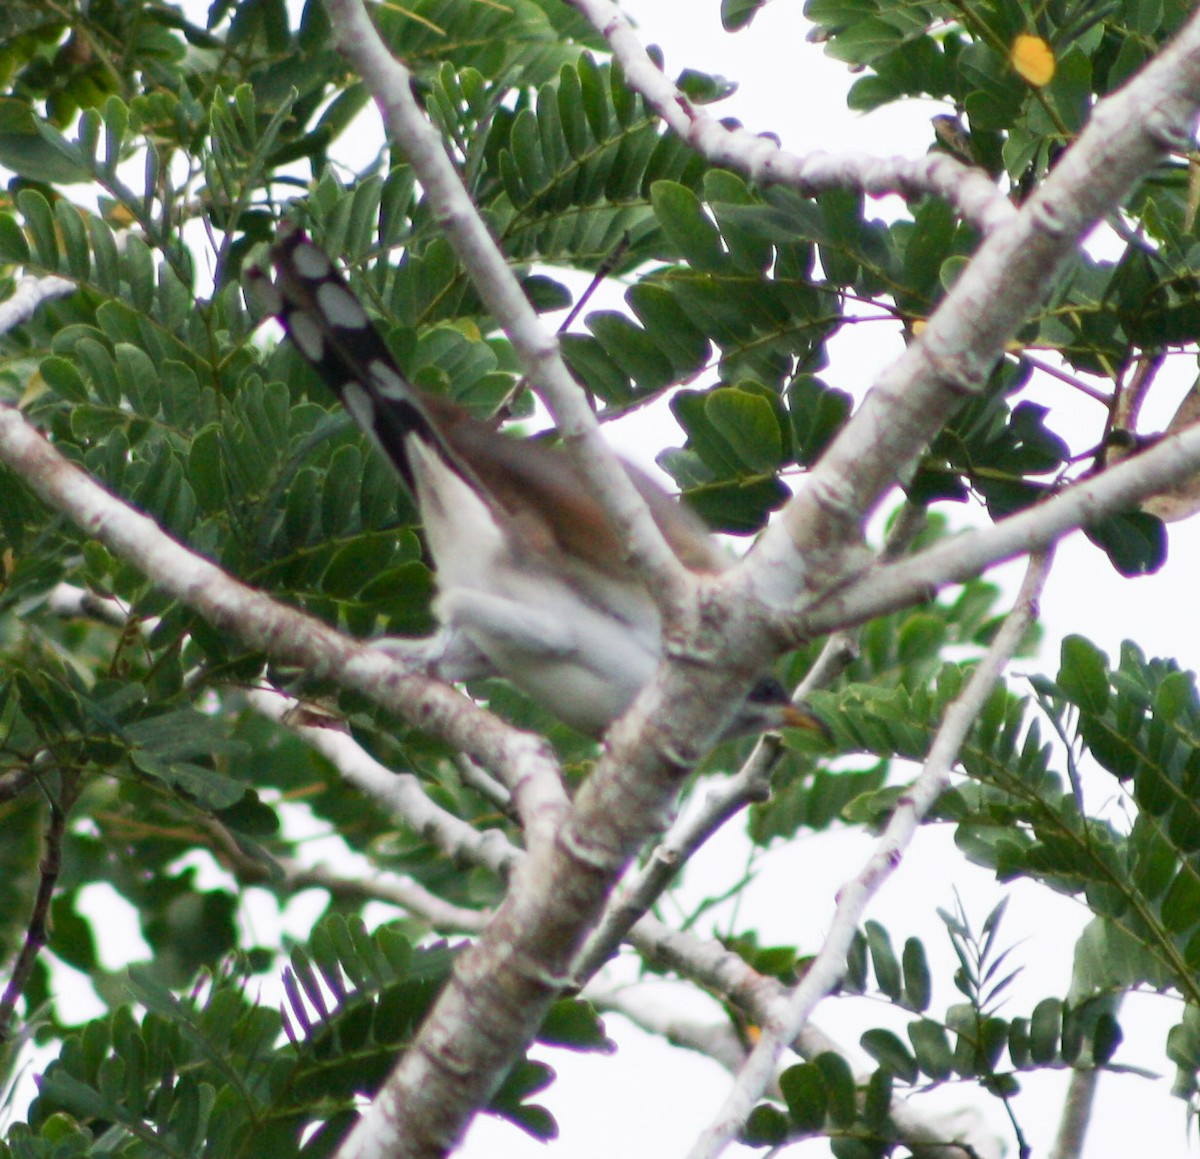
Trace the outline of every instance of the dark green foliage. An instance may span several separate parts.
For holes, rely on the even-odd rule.
[[[1123,1036],[1109,999],[1101,997],[1074,1004],[1050,997],[1039,1002],[1028,1017],[1001,1018],[995,1011],[1016,971],[1006,966],[1013,949],[999,950],[996,939],[1004,909],[1003,901],[985,920],[978,937],[962,914],[942,914],[961,967],[955,983],[968,1001],[952,1004],[939,1019],[926,1012],[929,1002],[929,977],[924,946],[914,938],[906,943],[901,964],[894,953],[889,933],[878,923],[868,921],[850,956],[850,969],[843,983],[843,994],[871,994],[902,1010],[923,1014],[905,1024],[903,1035],[880,1025],[862,1033],[860,1045],[879,1067],[865,1083],[856,1081],[843,1057],[827,1053],[784,1071],[779,1082],[786,1110],[770,1103],[759,1104],[749,1122],[742,1141],[764,1146],[816,1134],[830,1135],[836,1155],[888,1155],[898,1141],[881,1108],[895,1085],[926,1089],[950,1082],[972,1081],[1005,1100],[1020,1091],[1019,1076],[1046,1068],[1108,1066]],[[1181,1030],[1173,1036],[1182,1043]]]
[[[277,1156],[314,1154],[312,1141],[301,1147],[301,1136],[322,1123],[323,1149],[352,1125],[355,1094],[371,1094],[392,1066],[446,978],[455,952],[444,944],[418,948],[387,927],[368,935],[361,922],[330,918],[317,927],[307,950],[295,948],[283,982],[287,1000],[281,1011],[255,1002],[247,992],[248,978],[238,970],[222,969],[204,976],[187,1001],[177,997],[146,970],[131,970],[124,986],[142,1013],[125,1004],[67,1037],[60,1059],[48,1068],[29,1118],[29,1131],[13,1136],[14,1154],[51,1155],[66,1123],[81,1140],[95,1139],[94,1155],[105,1142],[140,1140],[139,1154],[245,1155],[257,1151]],[[545,1065],[524,1061],[515,1068],[493,1101],[493,1109],[542,1139],[557,1133],[552,1116],[525,1100],[553,1078]],[[544,1040],[579,1049],[608,1049],[602,1026],[588,1005],[573,999],[554,1006]]]

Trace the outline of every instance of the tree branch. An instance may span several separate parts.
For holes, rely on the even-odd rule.
[[[29,319],[39,306],[45,302],[72,293],[77,288],[73,282],[56,276],[25,276],[18,283],[12,295],[0,304],[0,334],[4,334]]]
[[[632,881],[615,895],[571,970],[580,984],[592,976],[617,949],[630,930],[672,882],[680,870],[714,833],[749,804],[769,799],[771,779],[783,751],[782,738],[773,732],[761,736],[740,770],[732,777],[725,777],[707,792],[702,809],[676,822]],[[854,645],[844,633],[832,635],[792,699],[801,703],[812,689],[828,686],[853,658]]]
[[[129,609],[115,598],[102,596],[83,588],[64,582],[59,582],[49,592],[46,598],[47,607],[54,615],[66,618],[88,618],[119,628],[124,628],[129,620]]]
[[[481,298],[510,341],[530,380],[547,405],[564,440],[590,485],[627,541],[630,561],[649,581],[649,587],[667,614],[685,609],[692,600],[689,574],[668,546],[638,492],[604,440],[586,398],[564,362],[556,336],[537,316],[470,198],[446,150],[441,136],[414,98],[411,73],[392,56],[380,38],[361,0],[325,0],[338,46],[376,101],[393,142],[402,150],[437,211],[438,221]]]
[[[243,584],[169,537],[151,520],[112,495],[64,457],[12,407],[0,405],[0,460],[16,473],[43,502],[70,518],[81,530],[103,543],[118,557],[134,565],[160,589],[202,615],[214,627],[279,660],[300,665],[316,679],[328,679],[357,690],[388,711],[441,738],[493,769],[506,769],[514,782],[522,781],[527,763],[541,765],[557,774],[557,766],[544,739],[512,729],[449,686],[419,673],[405,671],[379,649],[351,640],[311,618],[287,608]]]
[[[646,958],[717,994],[739,1008],[758,1026],[766,1025],[787,998],[786,988],[776,979],[759,974],[738,955],[714,941],[702,941],[689,932],[672,929],[646,915],[634,927],[629,940]],[[923,1159],[977,1159],[982,1155],[1000,1154],[1002,1148],[991,1139],[971,1139],[981,1128],[943,1122],[917,1111],[907,1101],[894,1096],[888,1111],[895,1136]],[[863,1083],[869,1076],[845,1048],[813,1023],[807,1022],[788,1045],[802,1057],[812,1059],[827,1051],[842,1056]]]
[[[951,770],[966,737],[1010,658],[1020,645],[1037,614],[1038,597],[1049,571],[1050,556],[1035,554],[1030,563],[1014,607],[958,698],[949,706],[919,777],[900,799],[876,848],[858,876],[839,890],[837,910],[824,945],[786,1003],[774,1010],[721,1110],[690,1152],[691,1159],[713,1159],[738,1133],[771,1079],[780,1053],[801,1031],[816,1005],[835,988],[845,971],[846,957],[861,918],[871,898],[899,864],[926,813],[947,786]]]
[[[447,933],[480,933],[492,916],[488,910],[473,910],[448,902],[409,877],[385,871],[375,871],[368,880],[336,873],[327,866],[303,866],[285,859],[282,864],[286,877],[285,885],[293,892],[312,887],[327,890],[334,898],[354,900],[373,900],[393,905],[426,922],[436,931]],[[479,843],[478,852],[494,866],[497,859],[491,855],[489,848],[499,843],[484,841]]]
[[[306,714],[301,703],[275,690],[255,689],[246,694],[249,704],[260,714],[281,724],[328,760],[350,784],[452,858],[461,858],[486,867],[505,878],[521,855],[500,831],[479,830],[433,802],[415,775],[394,772],[370,756],[349,734],[340,728],[317,724],[315,714]]]
[[[782,610],[794,603],[798,581],[811,592],[836,583],[847,574],[847,545],[857,541],[862,523],[963,399],[978,393],[1012,333],[1049,290],[1062,267],[1088,233],[1171,149],[1188,150],[1200,94],[1200,16],[1193,15],[1170,44],[1121,90],[1099,103],[1080,135],[1009,224],[990,233],[920,335],[888,369],[812,471],[807,484],[769,527],[742,571],[746,592]]]
[[[775,733],[762,736],[737,774],[720,782],[708,792],[703,807],[691,816],[678,820],[631,883],[615,895],[574,966],[573,972],[580,981],[590,978],[616,949],[639,918],[646,913],[694,853],[731,818],[752,802],[769,799],[771,778],[782,752],[781,740]],[[848,632],[837,632],[830,636],[793,696],[793,703],[803,703],[814,689],[829,687],[858,653],[856,639]],[[898,512],[880,554],[880,560],[890,560],[902,555],[927,522],[924,507],[906,503]]]
[[[1075,485],[1056,496],[986,528],[964,533],[890,565],[873,567],[820,597],[792,623],[796,639],[807,640],[835,628],[858,624],[925,599],[944,586],[973,578],[990,566],[1029,553],[1047,549],[1064,536],[1105,516],[1136,509],[1142,500],[1200,472],[1200,425],[1166,436],[1149,449]]]
[[[684,95],[649,57],[630,21],[611,0],[566,0],[604,36],[630,87],[637,91],[669,128],[711,163],[739,171],[761,186],[788,185],[809,196],[828,189],[857,189],[876,197],[894,193],[913,200],[932,194],[943,198],[984,235],[1010,222],[1016,210],[984,170],[963,164],[946,154],[930,153],[918,159],[898,157],[883,158],[849,152],[832,155],[819,151],[801,157],[782,149],[772,138],[718,122]]]
[[[728,1018],[718,1021],[703,1021],[674,1013],[653,996],[632,988],[589,986],[583,996],[600,1011],[619,1014],[647,1033],[662,1038],[672,1045],[693,1051],[712,1059],[728,1071],[736,1072],[744,1060],[746,1050]]]

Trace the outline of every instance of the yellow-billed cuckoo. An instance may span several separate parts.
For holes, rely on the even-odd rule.
[[[273,284],[253,271],[256,292],[359,425],[388,456],[419,508],[439,587],[434,609],[443,627],[439,644],[422,654],[443,678],[455,680],[482,675],[501,675],[571,727],[599,737],[654,676],[663,653],[659,610],[641,578],[627,565],[620,536],[567,455],[559,447],[508,438],[452,402],[417,390],[403,376],[368,316],[326,254],[298,228],[282,224],[271,254],[277,277]],[[730,561],[700,521],[634,466],[623,464],[670,546],[685,565],[703,573],[721,571]],[[779,681],[765,675],[754,685],[724,734],[733,735],[783,726],[824,730],[824,725],[804,709],[791,705]],[[417,654],[407,641],[395,641],[394,650],[410,658]]]

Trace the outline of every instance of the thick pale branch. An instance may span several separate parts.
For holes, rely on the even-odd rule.
[[[1011,223],[990,234],[920,335],[882,378],[812,472],[808,482],[769,529],[746,565],[746,582],[754,593],[780,609],[793,603],[798,575],[811,591],[837,582],[847,571],[846,545],[858,536],[864,520],[964,398],[978,391],[1016,328],[1048,293],[1060,270],[1086,236],[1172,148],[1188,149],[1200,97],[1200,16],[1193,16],[1175,40],[1123,89],[1098,104],[1087,126]]]
[[[1142,500],[1200,472],[1200,425],[1164,437],[1153,447],[1074,486],[1051,499],[984,529],[964,533],[908,558],[867,571],[817,600],[794,625],[798,638],[806,640],[835,628],[857,624],[930,597],[938,588],[972,578],[994,564],[1050,547],[1064,536],[1103,517],[1135,509]]]
[[[374,900],[393,905],[426,922],[435,930],[446,933],[479,933],[491,918],[489,911],[468,909],[451,903],[433,893],[416,881],[403,875],[385,872],[375,872],[368,878],[351,877],[334,872],[325,865],[303,866],[285,860],[282,864],[287,888],[294,891],[310,888],[324,889],[337,899]]]
[[[932,153],[917,159],[898,157],[884,158],[849,152],[833,155],[818,151],[801,157],[782,149],[769,137],[719,123],[678,89],[650,58],[630,22],[611,0],[566,0],[605,37],[629,84],[679,137],[714,164],[743,172],[758,185],[782,184],[811,195],[827,189],[856,189],[877,196],[895,193],[914,200],[931,194],[946,199],[956,211],[984,234],[1010,221],[1016,210],[983,170],[965,165],[944,154]]]
[[[637,875],[613,898],[573,969],[579,979],[587,979],[616,949],[637,920],[645,914],[694,853],[732,817],[749,804],[769,797],[771,778],[782,750],[779,736],[767,734],[760,738],[741,769],[732,777],[720,779],[706,795],[701,809],[677,821]],[[856,640],[849,632],[836,632],[827,639],[820,654],[793,695],[794,702],[802,704],[813,690],[830,686],[857,654]],[[926,523],[925,509],[908,503],[892,524],[880,558],[889,561],[901,555]]]
[[[804,1027],[816,1005],[835,988],[845,971],[846,958],[867,904],[900,862],[928,810],[949,783],[950,772],[965,739],[1012,655],[1016,652],[1037,614],[1038,598],[1048,572],[1049,556],[1039,555],[1032,558],[1014,608],[958,698],[949,706],[921,773],[907,793],[898,800],[889,823],[862,871],[839,891],[837,910],[823,947],[786,1003],[773,1013],[717,1116],[690,1153],[692,1159],[710,1159],[720,1154],[742,1128],[754,1106],[771,1081],[779,1055]]]
[[[619,1014],[647,1033],[712,1059],[731,1072],[736,1072],[745,1058],[745,1050],[730,1020],[703,1021],[674,1013],[654,995],[632,988],[607,988],[596,986],[587,988],[583,996],[602,1012]]]
[[[727,821],[751,803],[769,798],[771,777],[782,753],[782,739],[774,733],[762,736],[736,775],[718,779],[707,793],[699,811],[676,822],[635,877],[610,902],[603,917],[572,969],[578,979],[587,979],[614,953],[632,926],[646,913],[675,877],[681,868]],[[818,658],[793,696],[794,702],[803,702],[811,690],[829,685],[855,654],[853,642],[840,633],[830,637]]]

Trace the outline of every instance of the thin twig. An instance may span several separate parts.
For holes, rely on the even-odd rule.
[[[281,724],[332,763],[347,782],[369,797],[380,807],[391,812],[449,856],[485,866],[501,876],[507,876],[521,855],[501,832],[493,830],[479,830],[434,803],[414,775],[393,772],[365,752],[349,734],[339,728],[318,724],[313,716],[305,713],[297,701],[275,690],[260,688],[247,693],[248,703],[260,714]]]
[[[787,1003],[773,1013],[718,1114],[690,1152],[690,1159],[714,1159],[741,1130],[751,1110],[770,1082],[780,1053],[801,1031],[816,1005],[834,989],[844,973],[847,954],[867,904],[900,862],[926,813],[949,783],[950,773],[965,739],[1010,658],[1020,646],[1037,614],[1038,599],[1048,573],[1051,555],[1040,554],[1031,558],[1014,607],[958,698],[948,707],[921,773],[908,792],[900,798],[885,831],[859,874],[839,891],[837,908],[826,941]]]
[[[58,789],[59,799],[48,793],[49,809],[39,869],[39,881],[23,944],[12,967],[8,984],[0,1001],[0,1048],[10,1041],[17,1003],[28,983],[41,950],[46,946],[49,936],[49,914],[55,888],[62,866],[62,849],[70,807],[74,800],[74,774],[62,773]]]
[[[931,194],[944,198],[984,235],[1010,222],[1017,212],[983,169],[963,164],[945,153],[932,152],[917,159],[897,157],[883,158],[841,151],[836,156],[817,151],[801,157],[783,150],[772,138],[715,120],[683,94],[650,58],[628,19],[611,0],[566,0],[604,36],[628,83],[675,133],[715,165],[741,171],[758,185],[787,185],[809,195],[828,189],[856,189],[875,196],[896,193],[915,200]]]

